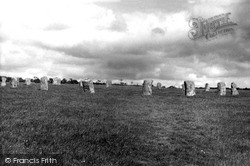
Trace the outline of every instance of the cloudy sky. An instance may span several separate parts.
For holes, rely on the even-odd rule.
[[[197,86],[202,86],[207,82],[214,86],[219,81],[225,81],[228,86],[233,80],[240,87],[250,87],[250,0],[244,0],[127,0],[4,0],[0,0],[0,75],[27,77],[42,76],[80,79],[81,78],[102,79],[117,79],[132,80],[140,82],[144,79],[151,79],[162,82],[165,86],[173,85],[178,86],[185,80],[194,80]],[[189,40],[188,35],[189,28],[188,21],[193,17],[199,17],[208,18],[231,11],[230,19],[238,24],[234,34],[218,37],[212,40]]]

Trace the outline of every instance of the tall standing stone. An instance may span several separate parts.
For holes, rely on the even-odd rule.
[[[106,87],[111,87],[112,85],[112,80],[107,80],[106,83]]]
[[[143,85],[143,90],[142,88],[143,92],[143,95],[152,95],[152,87],[151,89],[153,81],[151,80],[144,80]]]
[[[31,79],[30,78],[26,78],[25,81],[25,85],[30,85],[31,83]]]
[[[57,78],[56,82],[57,80],[57,85],[61,85],[61,80],[62,79],[58,78]]]
[[[186,96],[192,96],[196,95],[195,89],[195,85],[193,81],[184,81],[185,93]]]
[[[238,93],[240,92],[238,92],[236,83],[232,82],[231,85],[231,95],[235,96],[240,94]]]
[[[11,87],[13,88],[17,88],[18,84],[18,78],[16,77],[12,78],[11,79]]]
[[[2,85],[2,87],[6,86],[6,77],[2,77],[1,87]]]
[[[185,87],[183,83],[181,86],[183,91],[185,91]]]
[[[20,77],[16,77],[17,85],[18,87],[19,85],[20,82],[19,81]]]
[[[82,80],[83,88],[84,92],[90,91],[90,93],[95,93],[93,81],[91,80],[84,80],[83,82]]]
[[[45,76],[41,78],[40,87],[41,90],[48,90],[48,78]]]
[[[162,88],[162,86],[160,82],[157,83],[157,88],[160,89]]]
[[[90,93],[95,93],[93,81],[91,81],[93,80],[89,81],[89,87]]]
[[[206,83],[205,86],[205,92],[208,92],[210,89],[210,87],[208,83]]]
[[[79,86],[83,87],[83,81],[81,79],[79,82]]]
[[[224,82],[221,82],[217,83],[217,91],[220,96],[225,96],[226,94],[226,84]]]

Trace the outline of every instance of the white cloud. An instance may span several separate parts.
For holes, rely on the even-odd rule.
[[[136,12],[118,12],[100,5],[98,6],[95,2],[115,2],[117,6],[121,3],[117,0],[98,0],[90,1],[76,0],[72,1],[68,0],[55,0],[51,1],[47,0],[40,1],[28,0],[10,0],[0,1],[0,22],[1,74],[33,76],[41,76],[45,75],[52,76],[79,78],[85,77],[93,77],[93,79],[102,79],[111,78],[118,79],[122,77],[130,80],[134,79],[139,80],[146,78],[152,79],[165,80],[167,84],[172,83],[176,85],[185,80],[190,79],[195,81],[199,86],[206,82],[214,83],[217,79],[220,80],[230,77],[230,81],[237,77],[237,79],[244,78],[249,72],[249,49],[247,37],[242,38],[242,35],[248,34],[248,31],[242,30],[233,37],[232,36],[220,38],[213,41],[192,41],[187,36],[187,32],[189,31],[188,20],[191,16],[200,16],[207,18],[220,14],[228,12],[232,9],[235,2],[231,1],[201,1],[193,0],[185,1],[185,5],[179,8],[181,1],[175,2],[175,10],[170,7],[172,12],[157,11],[161,6],[152,2],[148,3],[154,5],[153,10],[139,10]],[[250,82],[241,80],[242,86]],[[247,24],[243,27],[247,29]]]

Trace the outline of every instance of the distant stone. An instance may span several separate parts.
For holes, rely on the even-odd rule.
[[[30,78],[26,78],[25,81],[25,85],[30,85],[31,83],[31,79]]]
[[[20,77],[16,77],[17,85],[18,86],[20,82],[19,81]]]
[[[106,87],[111,87],[112,85],[112,80],[107,80],[106,83]]]
[[[153,82],[153,80],[144,80],[143,85],[143,95],[152,95],[152,87],[151,89]]]
[[[41,90],[48,90],[48,78],[45,76],[41,78],[40,87]]]
[[[53,85],[61,85],[61,79],[57,77],[53,78]]]
[[[192,96],[196,95],[195,89],[195,85],[193,81],[184,81],[185,93],[186,96]]]
[[[183,91],[185,91],[185,87],[183,83],[181,86]]]
[[[61,79],[59,78],[57,78],[57,85],[61,85]]]
[[[91,81],[93,80],[89,81],[89,85],[90,93],[95,93],[93,81]]]
[[[91,80],[84,80],[83,82],[82,80],[83,88],[84,92],[88,92],[89,91],[91,93],[95,93],[93,81]]]
[[[217,83],[217,91],[220,96],[225,96],[226,94],[226,84],[224,82],[221,82]]]
[[[205,86],[205,92],[208,92],[210,89],[210,87],[208,83],[206,83]]]
[[[17,88],[18,84],[18,82],[19,82],[17,77],[13,77],[12,79],[11,77],[11,87],[13,88]]]
[[[2,87],[6,86],[6,77],[2,77],[1,87]]]
[[[240,94],[238,93],[240,92],[238,92],[236,83],[232,82],[231,85],[231,95],[235,96]]]
[[[81,79],[79,82],[79,86],[83,87],[83,81]]]
[[[160,89],[162,88],[162,86],[160,82],[157,83],[157,88]]]

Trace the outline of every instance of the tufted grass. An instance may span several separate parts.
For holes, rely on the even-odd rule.
[[[213,91],[205,93],[201,90],[197,90],[197,95],[193,97],[185,97],[182,89],[164,89],[160,90],[153,88],[153,96],[141,96],[141,86],[114,86],[107,88],[103,85],[95,86],[95,94],[84,93],[78,85],[49,85],[49,91],[39,91],[39,84],[34,84],[27,86],[21,84],[16,90],[8,87],[0,87],[1,99],[1,119],[0,134],[2,149],[2,153],[11,154],[62,154],[65,165],[80,165],[115,166],[188,166],[250,166],[250,91],[239,90],[241,96],[235,97],[231,96],[228,91],[226,96],[220,97]]]

